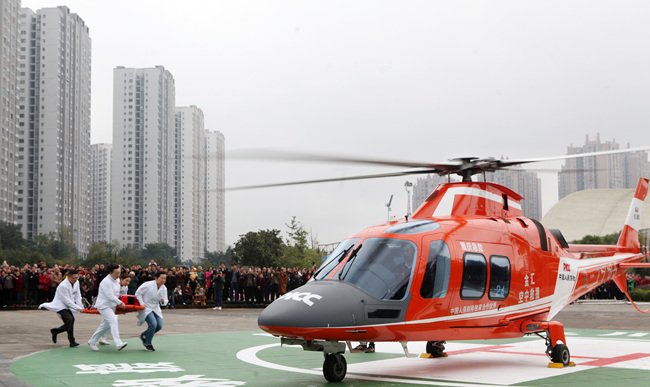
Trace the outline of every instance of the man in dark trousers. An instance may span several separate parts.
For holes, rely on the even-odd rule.
[[[52,302],[40,304],[39,309],[44,308],[57,313],[63,321],[63,325],[57,328],[53,328],[50,330],[52,337],[52,341],[56,344],[58,333],[67,332],[70,347],[75,347],[79,346],[74,337],[74,332],[75,312],[83,310],[83,305],[81,301],[81,294],[78,279],[78,272],[72,268],[67,274],[67,278],[62,281],[56,289],[56,293]]]

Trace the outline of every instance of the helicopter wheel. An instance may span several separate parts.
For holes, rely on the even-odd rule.
[[[343,380],[346,374],[347,370],[347,364],[345,358],[341,354],[337,353],[335,354],[329,354],[325,355],[325,359],[323,365],[323,374],[326,380],[330,382],[339,382]]]
[[[428,341],[426,345],[426,352],[431,355],[435,358],[443,357],[445,348],[444,344],[447,342],[443,341]]]
[[[569,350],[567,346],[563,344],[558,344],[553,347],[551,354],[551,360],[556,363],[561,363],[565,366],[568,366],[570,362],[570,354]]]

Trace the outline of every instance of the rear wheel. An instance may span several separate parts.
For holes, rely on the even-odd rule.
[[[323,368],[323,374],[326,380],[330,382],[339,382],[343,380],[346,374],[347,370],[347,364],[345,359],[342,355],[337,353],[338,354],[327,354],[324,361]]]
[[[570,353],[567,346],[563,344],[558,344],[553,347],[551,354],[551,360],[556,363],[561,363],[565,366],[568,366],[570,362]]]
[[[426,345],[426,351],[427,353],[432,355],[434,358],[443,357],[445,348],[444,344],[447,343],[444,341],[428,341]]]

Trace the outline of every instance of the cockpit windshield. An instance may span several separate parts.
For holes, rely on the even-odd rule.
[[[359,240],[359,238],[354,238],[350,239],[347,239],[341,242],[333,252],[332,252],[327,260],[315,274],[312,278],[315,280],[320,280],[326,278],[330,274],[352,249],[356,244]]]
[[[391,300],[402,300],[407,293],[411,280],[417,249],[414,243],[406,240],[383,238],[368,238],[355,248],[345,264],[339,269],[339,273],[335,274],[334,278],[355,285],[378,299]]]

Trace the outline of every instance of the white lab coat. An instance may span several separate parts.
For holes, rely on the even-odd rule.
[[[121,286],[120,285],[120,278],[114,279],[108,274],[101,282],[98,289],[98,295],[95,302],[95,308],[99,310],[109,308],[115,310],[116,306],[121,304],[123,302],[119,299]]]
[[[39,309],[44,308],[54,312],[58,312],[65,309],[70,310],[74,318],[77,311],[81,311],[83,307],[79,285],[79,281],[76,281],[73,286],[66,277],[57,287],[53,301],[39,305]]]
[[[137,289],[135,295],[141,305],[146,307],[138,312],[138,325],[142,325],[145,321],[146,316],[150,313],[153,312],[162,319],[162,312],[160,306],[160,299],[164,300],[162,304],[164,306],[168,304],[167,290],[164,284],[158,288],[155,279],[144,283]]]

